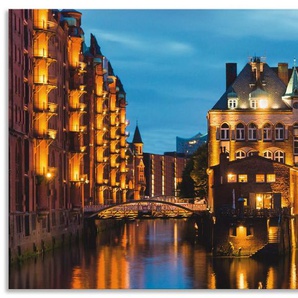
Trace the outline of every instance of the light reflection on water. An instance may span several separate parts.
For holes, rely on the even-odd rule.
[[[10,267],[10,289],[154,289],[256,289],[259,281],[263,283],[264,288],[271,289],[294,289],[298,287],[296,274],[297,260],[296,253],[291,257],[281,258],[276,261],[262,262],[247,258],[239,259],[212,259],[196,240],[192,222],[180,219],[158,219],[154,220],[141,220],[127,223],[113,230],[99,234],[96,240],[79,246],[71,245],[40,257],[26,262],[20,266]]]

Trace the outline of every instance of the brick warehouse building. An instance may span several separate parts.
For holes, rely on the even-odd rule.
[[[82,230],[82,212],[85,204],[106,204],[126,201],[126,195],[130,185],[127,173],[127,143],[126,94],[119,78],[115,75],[111,64],[101,51],[94,36],[91,36],[90,47],[84,43],[84,33],[81,27],[81,13],[75,10],[25,9],[27,10],[9,10],[9,162],[9,243],[11,260],[46,250],[68,239],[79,237]]]
[[[287,63],[279,63],[278,68],[273,68],[258,58],[253,58],[245,66],[241,72],[237,75],[237,65],[233,63],[227,63],[226,71],[227,75],[226,90],[222,96],[208,113],[207,117],[208,123],[209,167],[218,165],[220,160],[220,152],[224,148],[228,154],[229,161],[244,158],[256,153],[266,158],[294,167],[298,165],[298,74],[296,68],[288,69]],[[294,212],[297,213],[297,190],[294,191],[295,196],[290,198],[290,202],[294,208]],[[210,204],[215,199],[210,188]],[[211,180],[209,186],[213,184]]]
[[[234,234],[232,227],[225,238],[216,240],[238,242],[236,234],[245,241],[249,239],[251,244],[255,241],[255,247],[265,245],[272,229],[283,233],[283,242],[288,244],[278,249],[287,249],[292,238],[297,240],[297,234],[293,236],[295,220],[297,228],[298,200],[298,176],[297,171],[298,155],[298,75],[296,67],[289,69],[287,63],[279,63],[277,67],[271,67],[260,58],[254,56],[244,67],[238,75],[236,63],[226,63],[226,91],[207,114],[208,128],[208,148],[209,152],[208,163],[209,167],[208,172],[209,182],[208,198],[211,211],[216,214],[235,213],[241,206],[247,214],[245,232],[241,223],[232,223],[230,218],[227,222],[221,222],[223,218],[217,218],[217,226],[234,225],[238,232]],[[269,228],[262,241],[250,233],[248,218],[253,217],[263,214],[263,227]],[[284,227],[276,227],[282,209],[289,215],[282,224]],[[266,223],[266,216],[272,217],[272,228],[270,221]],[[217,231],[217,235],[224,235],[223,231]]]
[[[188,158],[183,155],[185,154],[178,154],[174,152],[170,152],[168,153],[164,153],[164,155],[148,153],[144,153],[145,174],[146,180],[146,186],[145,195],[149,197],[157,197],[162,196],[177,197],[179,196],[178,189],[178,185],[182,180],[182,175],[186,165]]]

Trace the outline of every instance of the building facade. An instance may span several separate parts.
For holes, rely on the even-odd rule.
[[[108,204],[126,201],[126,194],[128,190],[127,171],[127,142],[126,95],[120,79],[115,75],[111,64],[101,52],[95,37],[91,36],[90,47],[84,43],[84,34],[81,24],[82,14],[75,10],[29,9],[21,10],[9,10],[9,184],[9,250],[11,260],[47,250],[63,242],[80,236],[83,225],[83,209],[85,204]]]
[[[208,166],[212,167],[220,164],[220,153],[224,150],[228,155],[228,161],[245,158],[256,154],[288,166],[296,167],[298,159],[297,143],[298,133],[298,76],[296,67],[289,69],[287,63],[279,63],[277,68],[271,67],[260,58],[255,57],[248,62],[239,74],[237,74],[237,65],[233,63],[226,63],[226,90],[222,96],[207,114],[208,126],[208,145],[209,155]],[[297,205],[297,198],[291,197],[288,202],[292,207]],[[210,205],[214,199],[212,195],[213,191],[210,187],[213,183],[209,180]]]
[[[145,174],[147,187],[146,188],[145,195],[148,197],[160,197],[158,196],[179,197],[178,189],[178,185],[182,180],[182,175],[188,159],[183,155],[175,153],[166,153],[163,155],[158,154],[144,153]]]

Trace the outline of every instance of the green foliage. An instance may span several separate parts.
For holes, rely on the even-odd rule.
[[[206,198],[208,189],[208,177],[207,173],[208,163],[208,147],[207,143],[198,148],[197,150],[189,160],[184,170],[182,177],[182,182],[178,186],[180,193],[180,197],[186,197],[191,198],[195,197]]]
[[[191,172],[193,168],[193,161],[191,157],[187,163],[182,175],[182,182],[178,184],[179,194],[180,197],[188,198],[192,198],[195,196],[194,191],[194,182],[190,175]]]
[[[208,147],[207,143],[198,148],[198,149],[192,158],[193,160],[193,168],[190,174],[190,175],[194,182],[195,194],[198,197],[202,198],[206,198],[207,197],[208,187],[208,177],[207,173],[208,163]]]

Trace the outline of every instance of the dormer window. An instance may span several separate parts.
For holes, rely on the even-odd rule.
[[[233,109],[237,108],[237,103],[238,103],[237,99],[233,98],[234,99],[228,99],[228,107],[229,109]]]
[[[236,109],[238,106],[238,97],[236,93],[232,91],[233,92],[228,93],[227,95],[228,105],[228,109]]]
[[[268,93],[265,91],[259,88],[258,88],[249,94],[250,108],[255,109],[259,109],[257,108],[264,109],[268,108],[269,104],[268,99]]]
[[[257,103],[258,105],[257,99],[251,99],[250,102],[250,106],[252,109],[256,109],[258,107]]]

